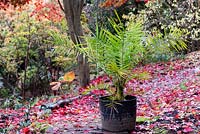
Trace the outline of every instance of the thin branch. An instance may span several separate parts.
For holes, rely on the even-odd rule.
[[[27,68],[29,64],[29,57],[31,46],[31,27],[30,22],[30,18],[28,15],[28,21],[27,19],[28,23],[28,45],[26,50],[25,65],[24,74],[24,78],[23,89],[22,87],[23,91],[22,90],[23,93],[23,99],[25,99],[25,90],[26,86],[27,74]]]
[[[60,1],[61,0],[58,0],[58,3],[62,11],[65,12],[65,11]]]
[[[72,102],[79,99],[84,98],[82,97],[93,95],[94,96],[96,96],[91,93],[87,93],[89,94],[75,96],[75,97],[65,99],[59,100],[57,102],[45,104],[41,105],[40,108],[42,110],[51,109],[51,110],[61,107],[67,106]]]

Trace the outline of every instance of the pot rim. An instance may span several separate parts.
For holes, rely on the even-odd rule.
[[[137,97],[132,95],[126,95],[125,98],[125,100],[115,100],[113,101],[120,102],[126,102],[133,101],[133,100],[137,101]],[[111,95],[107,95],[99,97],[99,100],[102,102],[110,102],[111,100],[107,97],[113,96]],[[126,98],[127,98],[127,99],[126,100]]]

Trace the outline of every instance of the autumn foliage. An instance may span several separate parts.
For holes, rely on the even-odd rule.
[[[56,0],[55,2],[45,2],[42,0],[36,0],[38,1],[34,2],[35,9],[32,13],[31,16],[35,16],[37,18],[35,19],[41,20],[46,19],[54,22],[58,22],[62,20],[64,15],[63,15],[62,11],[59,6],[57,2],[56,4]]]
[[[25,5],[25,4],[30,2],[32,0],[2,0],[0,3],[0,9],[3,9],[1,8],[5,9],[10,5],[14,5],[16,8],[16,6],[20,6]]]
[[[107,0],[99,5],[101,6],[99,7],[119,7],[128,2],[128,0]],[[135,2],[140,3],[138,2],[142,2],[146,3],[150,0],[135,0]]]
[[[99,6],[103,7],[119,7],[127,2],[129,0],[107,0]]]
[[[64,15],[63,14],[57,2],[58,1],[46,2],[43,0],[4,0],[0,2],[0,9],[3,9],[7,11],[11,9],[13,10],[15,8],[9,8],[14,6],[17,9],[24,7],[25,4],[29,4],[29,5],[33,6],[33,9],[31,14],[30,15],[34,17],[38,20],[42,20],[46,19],[54,22],[58,22],[62,20]]]

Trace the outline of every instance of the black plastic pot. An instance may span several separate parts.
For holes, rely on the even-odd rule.
[[[99,102],[100,106],[101,119],[102,123],[102,129],[107,131],[114,132],[129,132],[134,130],[135,128],[136,120],[136,116],[137,100],[135,96],[126,96],[124,101],[118,101],[113,103],[109,98],[109,96],[103,96],[105,97],[101,97]]]

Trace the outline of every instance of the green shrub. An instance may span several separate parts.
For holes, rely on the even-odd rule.
[[[176,53],[187,49],[187,45],[182,37],[185,33],[184,31],[178,28],[174,27],[173,27],[169,29],[169,31],[164,33],[164,34],[157,30],[156,31],[152,31],[154,34],[155,35],[149,34],[147,39],[145,41],[146,55],[146,60],[147,62],[167,61],[171,59],[171,58],[175,56]]]
[[[146,57],[145,61],[150,62],[163,61],[167,61],[178,53],[180,53],[187,50],[189,41],[188,37],[192,35],[192,34],[188,29],[184,27],[180,27],[176,24],[176,20],[173,20],[169,18],[166,17],[169,16],[172,7],[164,6],[165,2],[163,1],[158,2],[154,1],[150,1],[146,6],[148,6],[143,10],[139,11],[139,13],[137,14],[130,13],[129,15],[124,15],[123,17],[129,21],[127,22],[139,20],[143,22],[144,30],[146,33],[147,37],[143,39],[144,44],[147,51],[146,52]],[[174,14],[178,13],[178,11],[172,13],[174,13]]]
[[[147,5],[146,3],[146,8],[138,14],[144,18],[144,22],[145,30],[152,32],[154,28],[155,29],[159,31],[165,36],[165,34],[168,34],[172,27],[173,28],[179,29],[184,32],[188,34],[182,34],[182,38],[186,41],[187,39],[187,43],[189,48],[190,49],[196,45],[197,44],[194,44],[195,41],[199,42],[200,38],[200,11],[198,3],[198,1],[192,1],[178,0],[180,1],[174,0],[169,1],[163,0],[159,0],[161,1],[149,1]]]
[[[0,28],[2,32],[0,34],[0,69],[0,74],[6,82],[6,86],[12,90],[17,88],[19,89],[30,90],[34,93],[43,93],[48,91],[48,86],[50,81],[58,79],[61,72],[65,69],[71,66],[75,59],[75,53],[73,50],[72,44],[69,39],[66,35],[66,28],[65,19],[61,22],[52,22],[47,20],[39,21],[32,17],[30,17],[28,13],[24,11],[20,12],[16,11],[16,13],[10,18],[5,15],[4,19],[0,19]]]
[[[8,97],[9,95],[9,90],[5,88],[0,88],[0,98]]]

